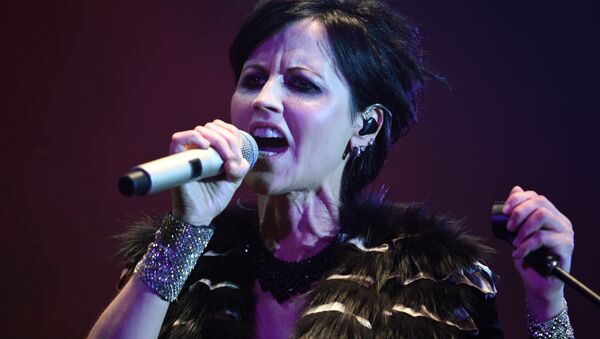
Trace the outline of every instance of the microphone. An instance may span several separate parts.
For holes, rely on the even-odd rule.
[[[600,307],[600,296],[584,284],[568,273],[563,270],[559,265],[559,258],[551,253],[547,248],[543,247],[529,253],[523,260],[528,264],[538,273],[544,277],[554,276],[568,285],[592,302],[598,307]],[[509,232],[506,227],[509,217],[502,212],[504,205],[503,201],[493,202],[491,214],[491,221],[492,227],[495,237],[506,241],[512,244],[512,242],[516,236],[516,232]]]
[[[559,258],[549,252],[547,248],[543,247],[529,253],[524,259],[526,262],[540,274],[545,277],[552,275],[554,270],[559,266]],[[516,236],[516,232],[509,232],[506,227],[509,217],[501,212],[504,206],[504,202],[497,201],[492,205],[491,222],[493,231],[496,238],[504,240],[509,243],[512,243]]]
[[[120,177],[118,181],[118,188],[121,193],[126,196],[137,195],[141,196],[156,193],[161,191],[179,186],[188,182],[209,178],[219,175],[223,172],[223,161],[216,150],[210,148],[208,149],[194,149],[174,154],[136,166],[129,172]],[[255,140],[247,133],[243,131],[239,131],[239,137],[242,144],[242,157],[247,160],[251,169],[254,165],[258,156],[258,148]]]

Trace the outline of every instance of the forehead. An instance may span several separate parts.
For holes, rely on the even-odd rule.
[[[246,62],[270,63],[274,61],[280,61],[291,67],[295,65],[303,65],[308,66],[316,70],[324,71],[332,66],[327,52],[329,47],[327,39],[327,33],[325,27],[318,21],[309,19],[305,19],[290,24],[266,39],[250,56]]]

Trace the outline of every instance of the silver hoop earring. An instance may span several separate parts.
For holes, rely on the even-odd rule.
[[[350,152],[352,157],[359,157],[361,156],[363,152],[365,152],[367,148],[373,146],[375,141],[374,137],[370,139],[367,145],[359,146],[353,146],[351,152],[346,149],[342,156],[342,161],[343,159],[344,161]]]
[[[352,150],[352,156],[357,158],[361,156],[367,149],[369,147],[373,146],[374,142],[374,138],[370,139],[367,145],[357,146],[353,147]]]
[[[364,146],[356,146],[352,148],[352,156],[357,158],[361,156],[364,151],[366,150],[366,146],[362,145]]]

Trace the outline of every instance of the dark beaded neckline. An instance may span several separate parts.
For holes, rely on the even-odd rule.
[[[312,256],[297,262],[289,262],[277,258],[261,244],[260,249],[255,258],[255,271],[262,290],[271,293],[278,303],[283,303],[295,295],[306,293],[310,288],[312,283],[318,280],[330,265],[329,264],[334,254],[339,242],[337,237],[318,253]]]

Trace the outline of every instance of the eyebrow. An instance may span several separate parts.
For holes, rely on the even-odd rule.
[[[294,73],[300,71],[305,71],[310,73],[316,76],[321,79],[324,79],[322,75],[306,67],[302,66],[296,66],[288,68],[288,71]],[[248,69],[254,69],[263,72],[268,72],[268,70],[263,66],[257,63],[253,63],[247,65],[243,67],[243,71],[247,70]]]
[[[323,79],[323,76],[320,74],[308,68],[301,66],[293,66],[295,67],[290,67],[289,69],[291,72],[304,71],[308,72],[316,76],[321,79]]]
[[[255,69],[261,71],[267,71],[267,69],[261,65],[257,63],[252,63],[254,64],[250,64],[243,67],[242,71],[244,71],[248,69]]]

